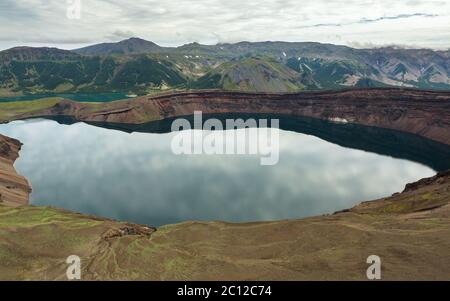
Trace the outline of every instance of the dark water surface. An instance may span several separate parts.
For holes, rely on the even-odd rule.
[[[19,139],[25,144],[15,167],[30,180],[33,188],[31,203],[37,205],[50,205],[111,218],[149,224],[155,226],[189,220],[223,220],[233,222],[298,218],[329,213],[351,207],[361,201],[383,197],[402,190],[406,183],[434,175],[436,171],[450,168],[450,148],[414,135],[368,127],[332,123],[313,119],[271,115],[261,115],[260,117],[280,118],[280,152],[279,163],[273,166],[261,166],[259,155],[175,155],[171,150],[171,140],[176,133],[170,133],[171,120],[136,126],[129,125],[72,123],[70,119],[17,121],[0,126],[0,133]],[[222,118],[248,118],[246,114],[218,116]]]

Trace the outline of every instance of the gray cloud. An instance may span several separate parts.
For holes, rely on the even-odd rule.
[[[117,30],[112,33],[105,36],[108,39],[112,41],[115,41],[128,38],[135,36],[135,35],[132,31],[128,30],[123,31],[121,30]]]
[[[416,13],[412,14],[402,14],[394,16],[385,16],[374,19],[363,19],[358,22],[359,23],[369,23],[381,21],[386,20],[392,20],[408,18],[415,17],[437,17],[440,15],[436,14]]]
[[[305,26],[301,27],[302,28],[325,27],[338,27],[350,25],[354,24],[358,24],[373,23],[386,20],[393,20],[410,18],[415,17],[437,17],[440,15],[436,14],[415,13],[413,14],[402,14],[394,16],[385,16],[373,19],[368,19],[364,18],[353,22],[343,23],[322,23]]]
[[[3,0],[0,4],[0,18],[2,22],[0,29],[0,49],[23,44],[35,46],[45,45],[66,48],[76,48],[94,42],[115,41],[132,36],[138,36],[166,46],[175,46],[195,41],[210,44],[224,42],[274,40],[297,41],[313,41],[335,43],[342,43],[346,41],[357,41],[361,43],[418,45],[422,47],[446,48],[450,46],[449,32],[450,2],[439,0],[390,1],[386,0],[371,1],[341,0],[268,0],[263,2],[255,0],[242,1],[238,0],[173,0],[169,1],[139,0],[129,2],[118,0],[82,0],[82,16],[80,20],[70,20],[66,17],[67,1],[49,0]]]

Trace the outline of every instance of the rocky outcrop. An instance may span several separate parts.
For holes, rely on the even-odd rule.
[[[375,201],[364,202],[349,210],[349,212],[376,214],[408,214],[416,217],[436,213],[436,209],[439,213],[439,216],[446,219],[450,219],[450,209],[449,205],[450,199],[450,170],[441,172],[430,178],[425,178],[413,183],[407,184],[403,192],[394,194],[393,196]]]
[[[444,171],[437,173],[434,177],[426,178],[425,178],[413,183],[407,184],[403,193],[415,191],[419,189],[436,183],[440,184],[446,181],[450,181],[450,170],[446,170],[448,171]]]
[[[309,92],[286,94],[271,94],[211,91],[177,93],[155,96],[147,96],[129,100],[100,104],[81,103],[65,100],[51,108],[17,116],[17,118],[26,118],[36,116],[56,116],[67,115],[81,121],[106,122],[136,124],[173,117],[193,114],[196,110],[205,113],[270,113],[285,114],[331,120],[344,120],[351,123],[397,130],[416,134],[446,144],[450,144],[450,92],[423,91],[406,89],[388,89],[355,89],[337,92]]]
[[[144,236],[149,236],[154,232],[156,231],[156,228],[140,225],[128,223],[125,224],[125,225],[119,228],[111,228],[106,231],[101,237],[105,240],[109,240],[115,238],[132,235],[139,236],[139,235]]]
[[[16,159],[18,158],[20,149],[22,144],[17,140],[0,135],[0,204],[4,204],[10,206],[27,205],[31,188],[26,179],[17,173],[13,165]]]

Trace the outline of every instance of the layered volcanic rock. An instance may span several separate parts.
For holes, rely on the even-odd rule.
[[[309,92],[286,94],[269,94],[213,91],[191,92],[176,93],[156,96],[147,96],[128,100],[97,104],[81,103],[65,100],[50,108],[17,116],[17,118],[26,118],[36,116],[71,116],[80,121],[93,121],[118,123],[139,124],[171,117],[190,115],[196,110],[205,113],[272,113],[311,117],[329,120],[336,120],[358,124],[398,130],[415,134],[446,144],[450,144],[450,92],[439,92],[404,89],[357,89],[335,92]]]
[[[26,205],[28,202],[31,189],[26,179],[17,173],[13,165],[16,159],[18,158],[20,149],[22,144],[17,140],[0,135],[0,204],[4,204],[10,206]]]

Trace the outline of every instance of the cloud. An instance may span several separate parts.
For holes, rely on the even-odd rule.
[[[413,14],[402,14],[394,16],[385,16],[374,19],[363,19],[358,22],[359,23],[369,23],[381,21],[386,20],[392,20],[408,18],[417,17],[436,17],[440,15],[436,14],[432,14],[420,13],[415,13]]]
[[[133,37],[135,35],[132,31],[128,30],[116,30],[113,32],[105,36],[108,40],[115,41],[116,41]]]
[[[363,42],[363,43],[356,41],[347,41],[346,44],[347,45],[353,48],[362,49],[369,49],[388,48],[386,47],[397,49],[418,49],[422,47],[422,46],[415,44],[409,44],[389,43],[379,44],[368,42]]]
[[[345,23],[321,23],[310,25],[302,26],[298,28],[307,28],[328,27],[338,27],[351,25],[356,24],[363,24],[379,22],[379,21],[392,20],[402,19],[416,17],[437,17],[440,15],[436,14],[435,14],[413,13],[415,14],[402,14],[394,16],[386,16],[380,17],[373,19],[369,19],[363,18],[359,20],[351,22]]]
[[[240,0],[173,0],[169,1],[139,0],[128,2],[120,0],[82,0],[82,12],[80,20],[70,20],[66,18],[67,2],[56,0],[2,0],[0,4],[0,18],[2,22],[0,29],[0,49],[19,44],[44,45],[66,48],[76,48],[94,42],[115,41],[132,36],[137,36],[165,46],[176,46],[195,41],[208,44],[223,42],[274,40],[340,43],[344,41],[357,41],[361,43],[418,45],[424,47],[445,48],[450,46],[449,26],[450,12],[450,1],[436,0],[421,0],[399,1],[382,0],[372,1],[340,0],[267,0],[263,2],[255,0],[244,1]]]

